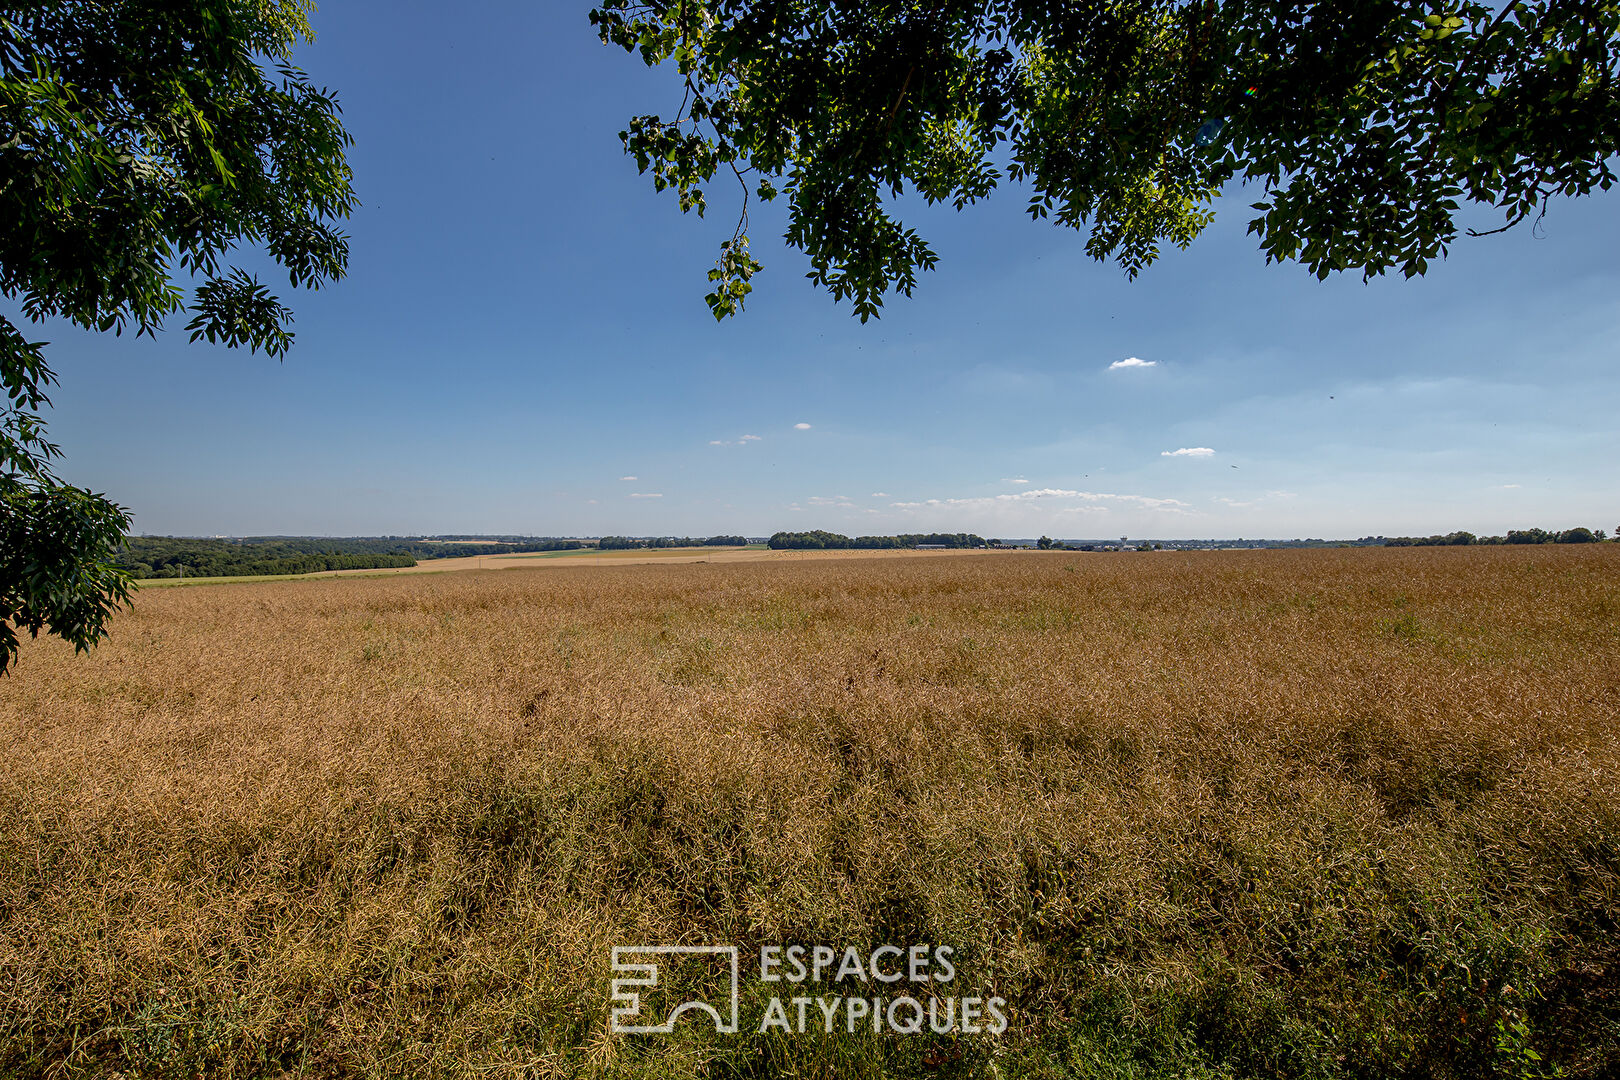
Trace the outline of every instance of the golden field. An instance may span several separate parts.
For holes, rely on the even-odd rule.
[[[54,639],[28,643],[0,698],[0,1076],[390,1076],[1599,1077],[1620,1074],[1620,544],[1586,546],[950,556],[602,566],[271,582],[143,591],[105,645],[83,657]],[[718,1034],[687,1023],[666,1037],[608,1032],[609,954],[614,944],[711,943],[948,944],[958,950],[960,980],[1010,1003],[1005,1035]]]

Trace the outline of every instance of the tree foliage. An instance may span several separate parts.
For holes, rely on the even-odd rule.
[[[1443,546],[1561,544],[1600,542],[1606,538],[1603,530],[1592,530],[1585,527],[1577,527],[1560,532],[1544,530],[1538,527],[1522,530],[1510,530],[1503,536],[1480,536],[1464,531],[1426,537],[1399,537],[1383,539],[1383,545],[1394,547],[1417,546]]]
[[[709,537],[640,537],[608,536],[600,537],[596,546],[601,550],[621,550],[679,548],[711,546],[747,546],[747,538],[737,535],[717,535]]]
[[[423,560],[583,549],[584,545],[580,540],[513,536],[498,539],[465,536],[445,537],[272,537],[224,538],[127,537],[113,563],[136,578],[199,577],[292,574],[353,569],[410,567]]]
[[[313,288],[344,273],[349,249],[333,223],[349,214],[354,202],[336,98],[289,63],[294,44],[310,37],[308,0],[56,0],[0,4],[0,294],[29,321],[56,317],[95,331],[154,333],[170,318],[188,312],[190,338],[282,355],[292,342],[288,311],[266,287],[232,260],[241,249],[260,249],[282,267],[293,285]],[[45,363],[42,344],[29,341],[9,318],[0,317],[0,377],[7,395],[0,431],[0,670],[7,670],[18,647],[14,628],[49,629],[84,649],[103,636],[107,614],[128,599],[128,578],[112,561],[129,523],[126,511],[104,497],[60,482],[51,469],[60,450],[46,440],[40,415],[55,375]]]
[[[1553,196],[1581,196],[1614,183],[1609,161],[1620,145],[1616,68],[1620,5],[1594,0],[1175,0],[601,0],[590,16],[603,40],[678,70],[685,94],[674,117],[636,116],[621,137],[643,172],[701,215],[716,177],[742,185],[743,212],[714,269],[708,303],[718,319],[740,309],[760,264],[748,254],[747,200],[788,197],[787,243],[808,254],[811,279],[868,319],[891,291],[907,295],[938,258],[923,238],[894,216],[893,201],[904,194],[965,207],[1010,179],[1026,186],[1031,216],[1089,230],[1087,251],[1136,275],[1168,243],[1185,248],[1212,219],[1216,197],[1236,178],[1257,189],[1249,226],[1268,260],[1297,260],[1320,278],[1337,271],[1418,275],[1455,240],[1466,203],[1493,207],[1510,226],[1544,210]]]
[[[800,532],[778,531],[769,538],[768,545],[773,550],[796,549],[820,550],[825,549],[861,549],[868,550],[907,549],[925,545],[953,548],[981,548],[989,546],[983,538],[975,534],[962,533],[946,534],[909,534],[851,537],[822,530],[812,530]]]

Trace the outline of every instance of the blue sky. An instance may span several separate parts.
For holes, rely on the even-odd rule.
[[[580,4],[482,4],[447,18],[442,3],[328,3],[300,63],[341,95],[359,196],[349,277],[318,294],[278,289],[296,311],[298,342],[284,362],[187,342],[178,322],[154,341],[45,327],[60,385],[51,434],[69,452],[63,474],[131,506],[137,531],[153,534],[599,533],[703,534],[823,528],[850,533],[968,529],[988,536],[1323,537],[1620,525],[1614,463],[1620,449],[1619,194],[1554,204],[1540,230],[1462,242],[1422,280],[1314,279],[1296,265],[1268,266],[1244,230],[1247,196],[1234,191],[1213,227],[1186,252],[1172,251],[1135,281],[1083,254],[1084,235],[1028,221],[1013,187],[964,213],[920,206],[906,215],[942,256],[913,299],[893,298],[883,320],[863,325],[804,280],[805,258],[781,247],[782,207],[754,208],[754,252],[767,265],[742,317],[717,325],[701,299],[718,243],[730,233],[735,206],[715,197],[708,222],[685,216],[623,156],[617,135],[632,114],[673,111],[679,96],[672,78],[596,41]]]

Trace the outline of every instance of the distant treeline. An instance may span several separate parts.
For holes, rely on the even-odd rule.
[[[1537,528],[1525,530],[1511,530],[1504,536],[1480,536],[1464,531],[1426,537],[1407,537],[1385,538],[1385,546],[1442,546],[1543,544],[1560,543],[1564,544],[1601,542],[1606,539],[1605,531],[1580,527],[1558,532],[1551,532]]]
[[[579,540],[529,539],[502,543],[458,541],[440,542],[410,541],[396,544],[396,550],[419,559],[430,559],[579,549],[587,546]]]
[[[543,541],[551,541],[555,538],[513,534],[436,534],[428,536],[400,538],[395,539],[442,541],[455,541],[482,544],[502,543],[507,544],[524,544]]]
[[[366,537],[288,537],[274,536],[233,538],[217,541],[199,541],[176,538],[141,538],[145,541],[171,542],[180,544],[215,543],[263,548],[278,546],[303,554],[406,554],[419,559],[431,559],[544,551],[578,549],[588,545],[579,540],[526,536],[388,536]]]
[[[338,554],[361,555],[400,553],[413,538],[393,536],[359,537],[321,537],[256,536],[207,539],[172,537],[153,537],[129,538],[129,544],[182,546],[193,547],[226,545],[232,547],[251,548],[260,552],[277,551],[299,554]]]
[[[410,567],[419,560],[525,552],[578,549],[587,546],[580,541],[520,536],[509,543],[471,542],[430,542],[424,538],[385,536],[340,538],[266,537],[203,539],[168,537],[129,537],[115,563],[139,578],[246,576],[314,573],[335,570]]]
[[[633,538],[622,536],[604,536],[599,539],[598,546],[601,550],[617,550],[715,546],[745,546],[749,543],[745,537],[734,535],[719,535],[706,538],[674,537]]]
[[[915,548],[921,545],[935,545],[951,548],[980,548],[989,546],[986,540],[978,535],[965,533],[945,534],[904,534],[888,536],[864,536],[854,538],[821,530],[813,530],[808,532],[777,532],[768,539],[768,546],[773,549],[896,549]]]
[[[265,541],[252,543],[230,540],[201,540],[170,538],[129,538],[115,562],[138,578],[161,578],[301,574],[337,570],[410,567],[417,562],[410,554],[343,550],[357,545],[344,541]],[[316,545],[325,546],[327,550],[308,550]]]

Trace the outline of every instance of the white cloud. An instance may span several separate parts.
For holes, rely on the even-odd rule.
[[[1157,361],[1148,361],[1135,357],[1128,357],[1110,364],[1108,370],[1114,370],[1138,368],[1146,368],[1157,366]]]
[[[1012,504],[1028,503],[1037,500],[1074,501],[1083,505],[1065,508],[1070,512],[1096,512],[1106,510],[1107,506],[1095,504],[1116,504],[1133,508],[1185,512],[1190,505],[1180,500],[1125,494],[1091,492],[1067,489],[1043,488],[985,497],[937,499],[891,503],[892,507],[905,510],[928,508],[942,508],[985,509]]]
[[[738,442],[741,443],[753,441],[760,441],[761,437],[757,435],[746,434],[739,437]]]
[[[1054,536],[1091,536],[1127,533],[1157,536],[1177,527],[1165,524],[1168,517],[1200,520],[1215,509],[1206,503],[1199,507],[1183,500],[1135,493],[1032,486],[1002,493],[949,498],[906,499],[885,502],[883,515],[870,520],[883,523],[882,532],[912,532],[969,530],[984,535],[1037,536],[1044,532]]]
[[[619,477],[621,482],[631,482],[636,481],[638,477],[631,475]]]
[[[659,498],[663,497],[662,493],[630,493],[629,497],[638,499],[645,498]]]
[[[1019,478],[1002,478],[1000,482],[1004,484],[1021,485],[1027,485],[1029,481],[1021,477]]]
[[[831,497],[825,497],[817,496],[811,497],[806,500],[811,506],[851,509],[855,508],[853,503],[846,496],[838,495]]]
[[[735,440],[723,440],[717,439],[708,441],[710,446],[741,446],[756,441],[761,441],[761,436],[750,434],[745,434],[740,436]]]
[[[1211,457],[1217,452],[1213,449],[1206,447],[1198,447],[1188,448],[1184,447],[1173,451],[1167,451],[1161,452],[1161,456],[1182,457]]]
[[[794,425],[794,429],[802,431],[809,430],[813,427],[811,424],[804,422],[799,422]]]
[[[1500,488],[1505,490],[1518,489],[1522,485],[1515,483],[1510,484],[1505,484],[1499,485]]]
[[[885,492],[873,492],[869,497],[876,498],[887,498],[891,497],[889,493]]]

